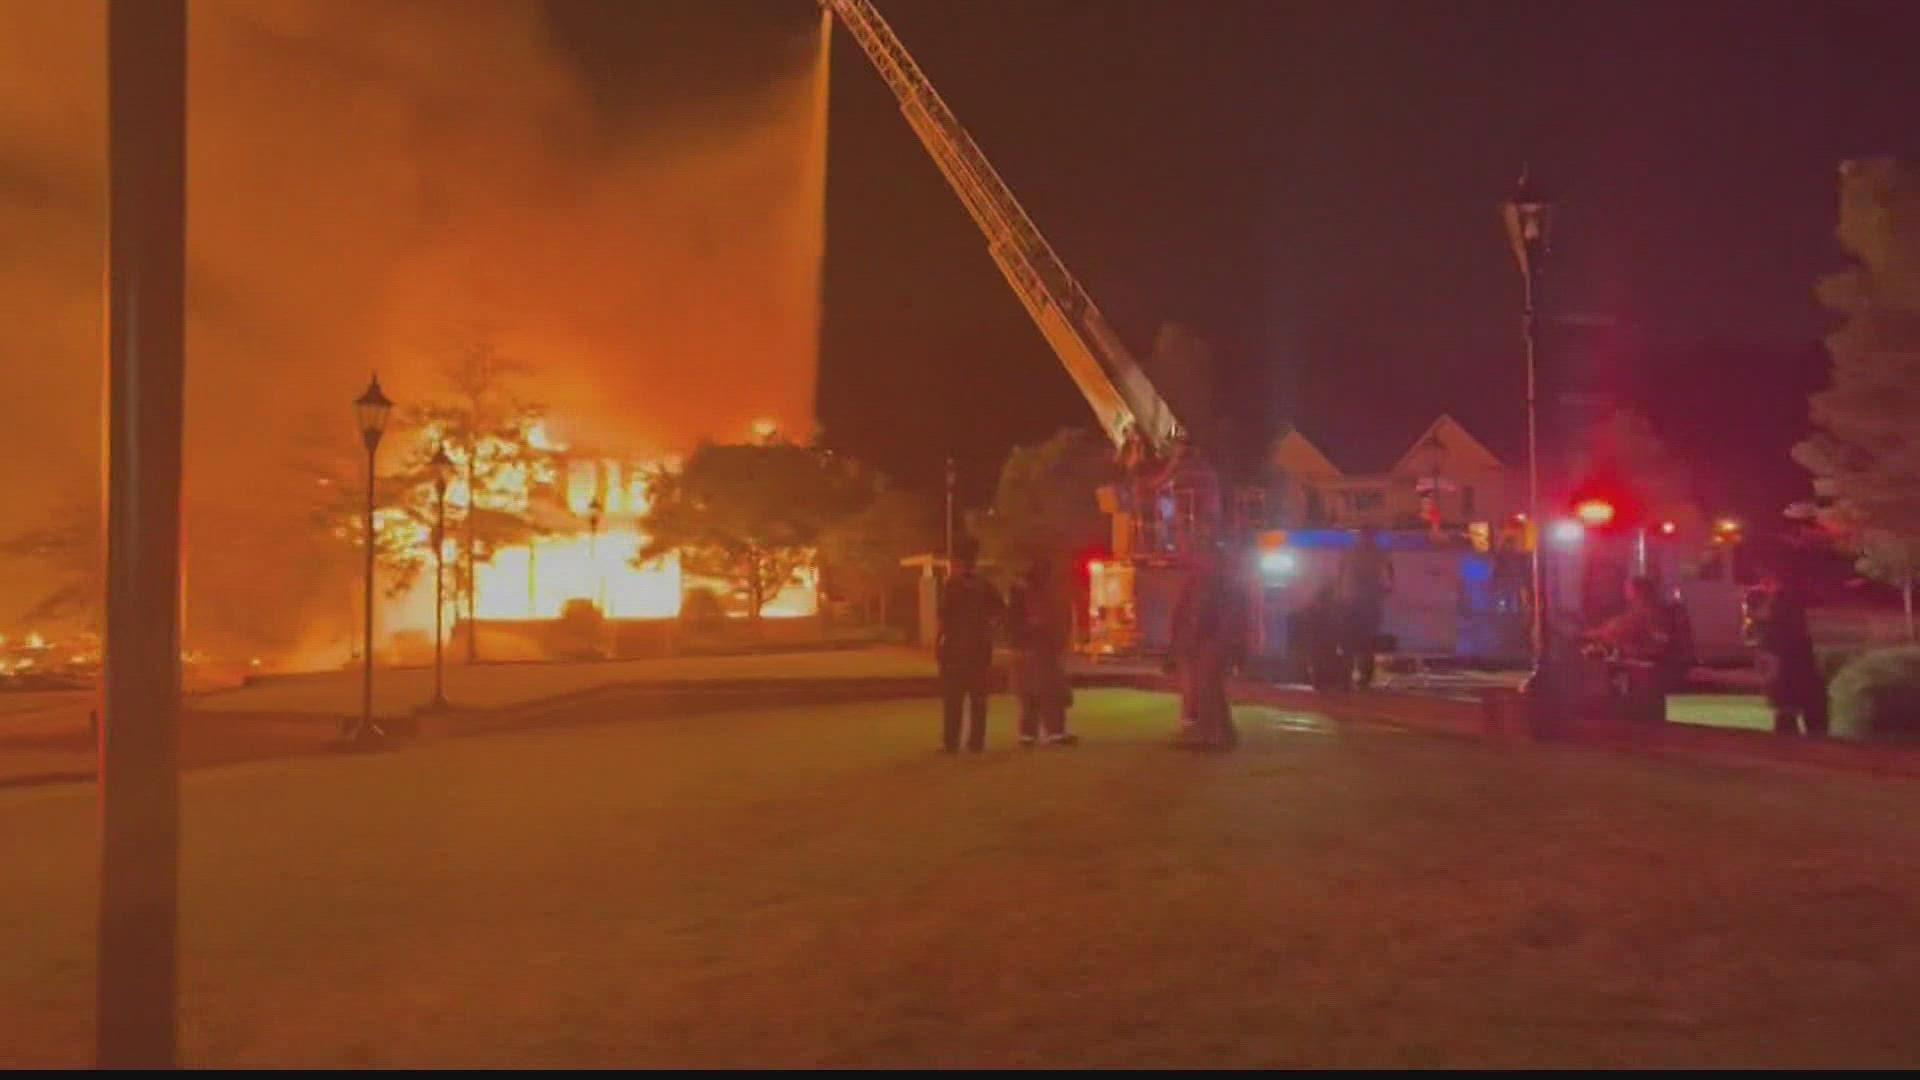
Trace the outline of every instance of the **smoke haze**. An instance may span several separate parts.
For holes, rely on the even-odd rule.
[[[606,90],[556,37],[553,8],[514,0],[197,0],[190,6],[188,443],[189,635],[218,615],[232,562],[275,554],[274,524],[299,502],[284,498],[292,431],[332,421],[346,453],[356,446],[349,403],[377,367],[390,396],[404,403],[436,392],[434,372],[449,350],[481,338],[541,373],[529,394],[551,405],[557,435],[622,453],[674,452],[705,436],[736,438],[763,416],[796,433],[812,428],[824,182],[823,60],[814,24],[759,5],[709,5],[726,21],[771,24],[781,43],[761,69],[698,93],[648,94],[642,84],[610,118]],[[8,373],[0,483],[12,494],[3,531],[16,532],[99,490],[105,143],[105,6],[97,0],[0,0],[0,353]],[[30,567],[0,566],[0,628],[32,599]],[[636,66],[689,70],[684,45],[665,32],[637,48]]]

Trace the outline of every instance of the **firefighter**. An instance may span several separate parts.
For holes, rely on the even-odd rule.
[[[1204,543],[1196,549],[1193,568],[1176,602],[1173,621],[1173,663],[1180,677],[1182,696],[1182,726],[1176,745],[1200,749],[1226,750],[1237,746],[1238,738],[1227,696],[1227,678],[1244,658],[1245,618],[1239,603],[1239,594],[1218,549]]]
[[[963,709],[969,721],[966,737],[967,750],[977,753],[984,749],[987,706],[991,680],[994,632],[1003,612],[1002,600],[994,587],[977,574],[975,550],[971,544],[959,546],[940,598],[936,652],[943,693],[943,750],[950,754],[959,752]]]
[[[1677,628],[1672,608],[1660,602],[1659,589],[1651,578],[1639,575],[1628,580],[1626,591],[1628,608],[1583,635],[1589,641],[1612,651],[1611,665],[1625,677],[1623,703],[1629,721],[1639,723],[1664,721],[1668,674],[1677,637]]]
[[[1352,668],[1346,659],[1343,647],[1344,630],[1338,596],[1333,585],[1322,586],[1306,610],[1303,622],[1306,633],[1311,675],[1310,683],[1315,690],[1325,692],[1343,692],[1352,688]]]
[[[1011,591],[1008,604],[1008,632],[1014,651],[1013,681],[1020,708],[1020,743],[1030,747],[1043,740],[1050,745],[1071,745],[1078,740],[1066,730],[1066,712],[1072,701],[1071,687],[1061,659],[1068,639],[1065,596],[1054,587],[1050,562],[1038,558]]]
[[[1352,674],[1352,684],[1362,690],[1370,688],[1374,679],[1376,658],[1386,598],[1394,583],[1394,569],[1390,558],[1380,546],[1374,528],[1364,527],[1358,531],[1355,543],[1343,554],[1339,572],[1339,588],[1344,624],[1344,649]]]
[[[1774,713],[1776,735],[1791,736],[1823,737],[1829,732],[1827,688],[1818,667],[1807,617],[1805,591],[1801,577],[1787,566],[1766,591],[1755,621],[1760,668],[1766,677],[1767,694]]]

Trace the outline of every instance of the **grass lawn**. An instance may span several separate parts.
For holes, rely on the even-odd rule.
[[[1003,700],[988,754],[951,760],[936,754],[933,706],[894,703],[620,724],[437,742],[387,756],[262,762],[187,777],[182,1047],[190,1063],[221,1066],[1546,1065],[1913,1065],[1920,1060],[1920,785],[1848,775],[1721,770],[1572,749],[1518,748],[1319,726],[1244,707],[1247,743],[1237,755],[1196,755],[1165,748],[1169,699],[1127,690],[1082,693],[1079,748],[1023,752],[1011,746]],[[91,790],[0,791],[0,1065],[85,1064],[90,1040],[94,840]]]
[[[1773,728],[1773,714],[1764,696],[1755,694],[1676,694],[1668,696],[1668,719],[1674,722],[1771,732]]]

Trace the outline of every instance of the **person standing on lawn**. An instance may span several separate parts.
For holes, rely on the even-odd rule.
[[[1806,588],[1795,566],[1785,565],[1768,592],[1764,612],[1758,622],[1758,663],[1766,679],[1767,696],[1775,717],[1775,733],[1784,736],[1822,737],[1828,733],[1829,723],[1827,686],[1819,670],[1807,616]]]
[[[1667,679],[1672,666],[1669,660],[1675,646],[1676,624],[1672,607],[1662,602],[1657,584],[1648,576],[1635,576],[1627,582],[1628,609],[1585,633],[1586,640],[1609,648],[1613,654],[1609,664],[1613,676],[1621,680],[1622,702],[1627,720],[1633,723],[1662,723],[1666,718]]]
[[[966,749],[976,753],[983,751],[992,667],[994,633],[1004,611],[999,593],[976,571],[976,550],[972,544],[959,545],[940,596],[936,650],[943,697],[943,749],[950,754],[960,750],[963,712],[967,718]]]
[[[1195,552],[1193,568],[1175,604],[1171,663],[1179,674],[1182,693],[1182,726],[1175,745],[1190,748],[1224,750],[1236,747],[1239,735],[1232,719],[1227,690],[1227,679],[1242,660],[1246,640],[1245,613],[1239,602],[1239,593],[1221,554],[1214,545],[1201,544]]]
[[[1391,559],[1379,544],[1375,530],[1371,526],[1360,528],[1353,546],[1344,553],[1340,564],[1338,582],[1344,625],[1343,650],[1351,666],[1352,685],[1363,690],[1371,687],[1375,674],[1376,656],[1383,619],[1385,601],[1393,586],[1394,574]]]
[[[1072,702],[1071,687],[1061,659],[1067,644],[1067,598],[1055,585],[1049,560],[1036,559],[1021,580],[1011,590],[1008,606],[1008,631],[1014,651],[1013,683],[1020,702],[1020,743],[1028,747],[1042,741],[1050,745],[1071,745],[1078,740],[1066,731],[1066,713]]]

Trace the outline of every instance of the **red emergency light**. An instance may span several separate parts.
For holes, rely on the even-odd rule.
[[[1600,528],[1611,524],[1615,519],[1617,512],[1613,503],[1607,500],[1598,498],[1588,498],[1580,501],[1574,508],[1574,516],[1584,525],[1590,528]]]

